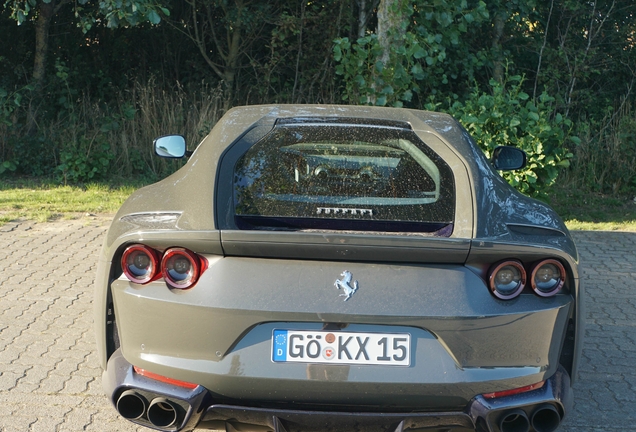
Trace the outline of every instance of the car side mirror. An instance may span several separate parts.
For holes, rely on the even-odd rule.
[[[491,160],[492,164],[496,170],[516,170],[525,167],[527,162],[527,156],[524,151],[514,147],[506,146],[499,146],[494,149]]]
[[[189,156],[189,153],[186,149],[186,142],[184,137],[179,135],[169,135],[167,136],[163,136],[155,139],[153,143],[155,152],[158,156],[166,158],[182,158],[185,156]]]

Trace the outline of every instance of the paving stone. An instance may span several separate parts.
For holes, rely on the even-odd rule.
[[[558,430],[566,432],[627,431],[636,431],[636,407],[634,385],[636,381],[636,357],[633,352],[636,339],[636,311],[634,307],[636,300],[635,279],[633,275],[636,269],[636,233],[573,232],[581,257],[581,264],[584,270],[582,281],[587,296],[586,307],[586,335],[579,379],[575,385],[575,410]]]
[[[38,415],[36,412],[32,412],[26,415],[22,415],[21,412],[16,412],[8,417],[3,417],[0,421],[0,431],[5,432],[22,432],[29,431],[31,427],[38,419]],[[23,411],[27,411],[26,409]]]
[[[0,432],[48,431],[80,431],[93,423],[92,418],[101,412],[109,419],[107,423],[95,423],[93,429],[102,431],[137,430],[136,426],[130,427],[127,421],[120,419],[104,396],[101,387],[101,372],[95,356],[91,357],[92,363],[87,360],[95,348],[92,332],[92,285],[97,257],[109,219],[104,219],[97,223],[86,225],[80,221],[67,221],[44,224],[21,222],[7,224],[0,228],[0,259],[7,264],[0,275]],[[82,411],[82,402],[91,399],[100,402]]]
[[[0,227],[0,261],[6,263],[0,276],[0,432],[149,431],[119,417],[103,393],[100,369],[95,351],[92,322],[93,279],[101,243],[109,221],[106,217],[89,220],[61,221],[43,224],[25,221],[8,223]],[[586,336],[578,381],[575,385],[575,407],[558,431],[565,432],[636,431],[636,259],[636,233],[573,232],[581,258],[581,280],[586,296]]]

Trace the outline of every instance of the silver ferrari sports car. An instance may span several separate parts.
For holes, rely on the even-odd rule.
[[[554,210],[513,190],[496,171],[518,169],[526,164],[526,154],[513,147],[497,147],[489,161],[458,122],[446,114],[405,109],[349,106],[281,105],[239,107],[229,111],[192,153],[186,150],[185,138],[174,134],[155,139],[155,153],[168,158],[190,157],[184,167],[164,180],[135,192],[121,207],[108,231],[97,267],[94,321],[105,392],[122,418],[159,431],[206,429],[226,431],[412,431],[552,432],[572,407],[572,386],[580,353],[583,318],[577,252],[569,232]]]

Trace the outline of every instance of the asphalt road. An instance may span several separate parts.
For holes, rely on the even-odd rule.
[[[0,432],[46,431],[148,431],[119,418],[102,392],[101,376],[95,351],[92,323],[92,285],[98,255],[109,218],[86,218],[78,220],[39,224],[31,222],[8,223],[0,228]],[[636,233],[602,232],[575,232],[574,236],[582,256],[583,284],[586,294],[586,338],[580,366],[580,378],[575,386],[575,408],[558,431],[579,432],[636,430]]]

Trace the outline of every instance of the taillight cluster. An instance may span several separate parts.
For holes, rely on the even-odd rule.
[[[150,247],[140,244],[135,244],[127,247],[122,256],[121,261],[122,270],[127,278],[134,283],[145,284],[162,277],[169,287],[177,289],[187,289],[195,285],[201,274],[206,269],[208,264],[205,258],[185,248],[175,247],[167,249],[162,254]]]
[[[488,285],[493,295],[500,299],[507,300],[517,297],[527,285],[527,273],[523,264],[517,260],[507,260],[498,263],[491,267],[488,276]],[[548,297],[556,295],[562,288],[566,278],[566,274],[564,266],[557,259],[546,259],[536,263],[530,267],[530,285],[534,293],[542,297]]]

